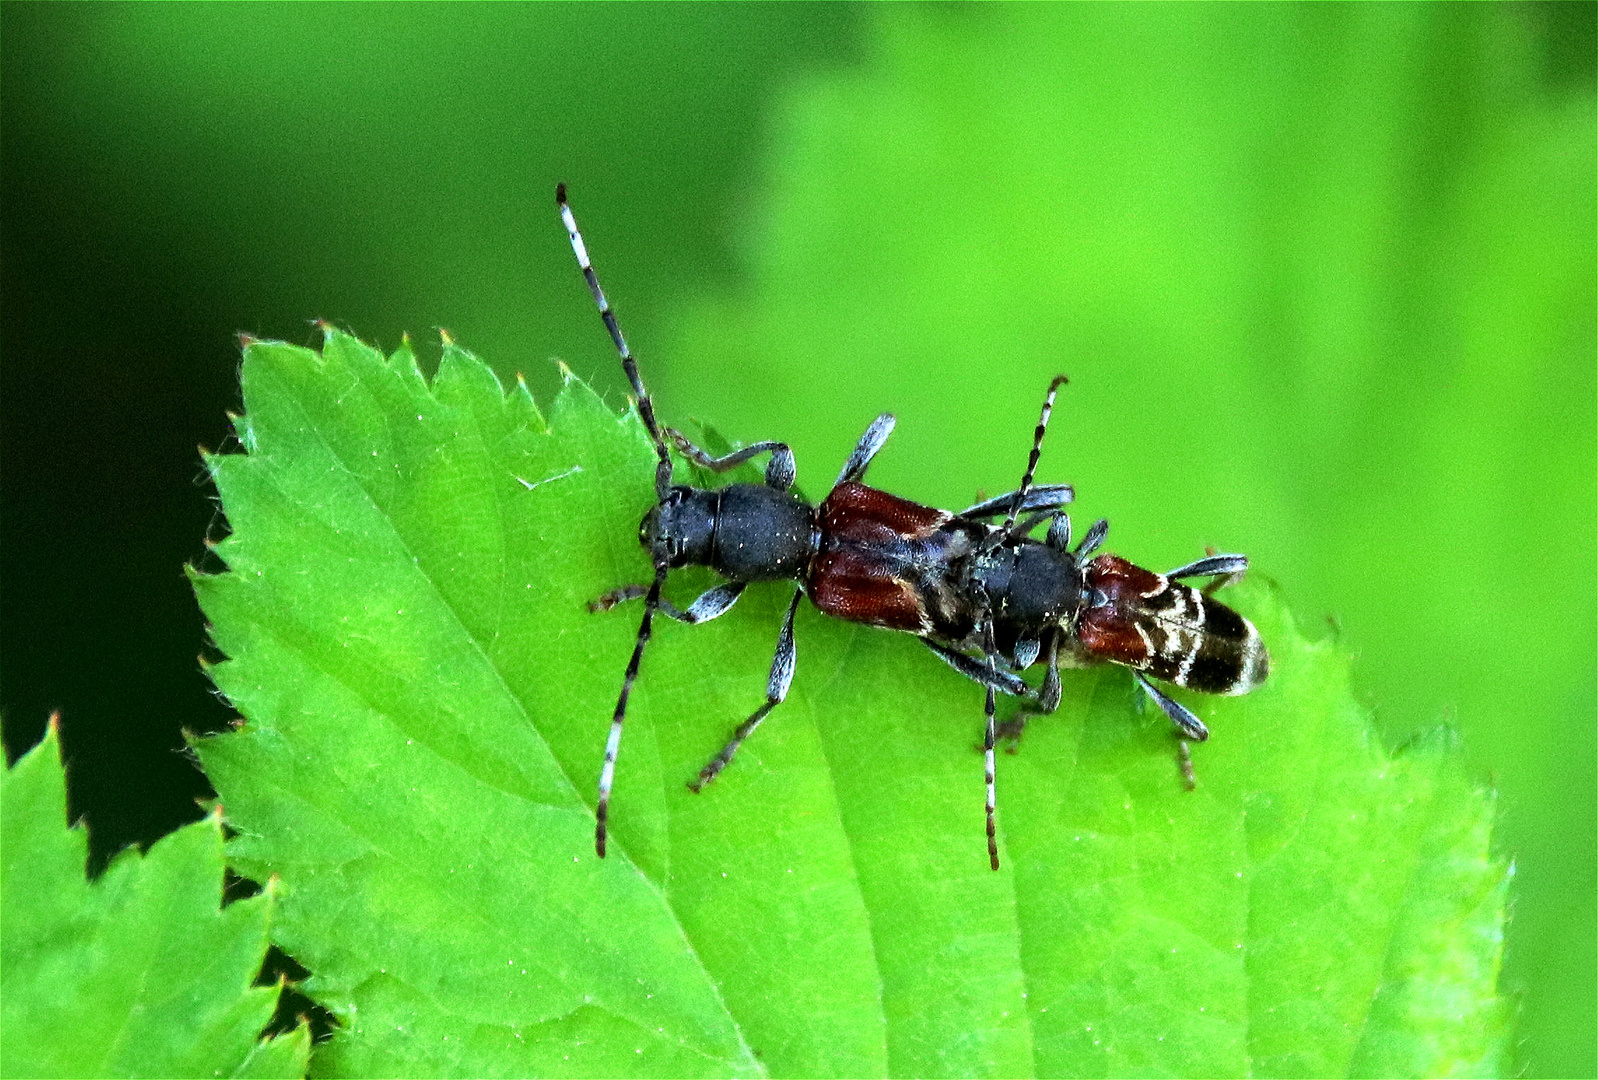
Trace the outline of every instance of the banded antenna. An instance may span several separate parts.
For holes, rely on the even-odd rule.
[[[1026,504],[1033,481],[1058,388],[1068,382],[1067,375],[1059,374],[1054,377],[1048,388],[1035,431],[1034,440],[1021,484],[1015,493],[1008,513],[1002,526],[984,538],[979,552],[985,553],[992,550],[1011,538],[1019,512]]]
[[[556,189],[555,198],[575,256],[603,322],[613,341],[634,394],[635,405],[658,455],[655,485],[658,502],[665,502],[671,490],[672,467],[667,447],[655,417],[652,402],[612,309],[593,268],[583,239],[566,198],[566,186],[561,182]],[[651,552],[655,575],[645,597],[645,605],[634,648],[628,664],[608,735],[598,789],[596,808],[595,850],[600,859],[606,856],[608,808],[628,701],[639,671],[642,657],[651,635],[653,618],[661,603],[661,593],[669,568],[668,554],[659,544]]]

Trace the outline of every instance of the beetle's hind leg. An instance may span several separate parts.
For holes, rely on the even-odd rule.
[[[1134,669],[1132,673],[1137,683],[1155,702],[1186,738],[1201,742],[1207,740],[1209,736],[1208,728],[1196,715],[1159,689],[1140,671]]]
[[[730,762],[743,742],[747,739],[773,709],[784,700],[791,684],[796,664],[796,653],[793,636],[793,625],[797,607],[804,594],[802,589],[796,591],[785,615],[768,678],[767,698],[764,704],[737,728],[731,738],[718,754],[696,776],[687,786],[696,793],[715,779]]]
[[[1153,685],[1141,672],[1134,670],[1133,674],[1137,683],[1159,706],[1176,727],[1175,736],[1177,740],[1177,762],[1186,790],[1196,789],[1196,779],[1190,753],[1190,743],[1206,741],[1210,735],[1208,729],[1197,716]]]
[[[1168,572],[1164,576],[1171,580],[1192,577],[1210,577],[1211,581],[1202,588],[1203,595],[1209,596],[1220,589],[1234,585],[1242,580],[1248,568],[1248,557],[1238,554],[1220,554],[1213,548],[1208,548],[1206,557]]]
[[[1176,733],[1178,766],[1182,776],[1185,789],[1191,791],[1196,790],[1196,778],[1191,758],[1190,747],[1191,740],[1180,733]]]

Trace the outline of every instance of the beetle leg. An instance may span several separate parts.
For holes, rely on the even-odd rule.
[[[1138,683],[1188,739],[1202,742],[1209,738],[1209,730],[1196,715],[1157,688],[1140,672],[1134,670],[1133,674]]]
[[[1006,671],[995,669],[963,653],[925,638],[921,638],[922,643],[962,675],[984,686],[991,685],[1000,691],[1010,695],[1025,698],[1033,696],[1032,688],[1022,679]]]
[[[870,462],[883,446],[894,428],[896,421],[892,413],[883,413],[875,419],[863,434],[840,472],[837,484],[862,481]]]
[[[803,590],[797,590],[784,618],[769,676],[766,702],[738,727],[726,745],[700,772],[696,778],[688,783],[689,788],[696,793],[717,777],[730,762],[740,746],[772,710],[785,699],[795,671],[796,654],[793,636],[793,621]]]
[[[726,582],[702,593],[686,610],[678,608],[663,597],[658,598],[656,606],[660,613],[676,621],[692,624],[702,623],[718,617],[730,609],[745,587],[745,582]],[[588,603],[588,609],[592,612],[605,611],[621,603],[646,596],[650,586],[638,584],[621,587]]]
[[[684,456],[700,467],[719,473],[727,471],[766,451],[772,454],[765,471],[765,483],[778,491],[787,491],[792,487],[796,474],[796,463],[791,449],[787,444],[777,441],[762,441],[717,458],[693,443],[679,431],[668,427],[664,433]]]

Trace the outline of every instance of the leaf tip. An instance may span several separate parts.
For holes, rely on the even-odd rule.
[[[374,350],[348,330],[340,327],[325,319],[318,318],[315,322],[315,326],[323,336],[323,346],[320,352],[311,349],[310,354],[316,363],[320,364],[347,351],[365,354]]]

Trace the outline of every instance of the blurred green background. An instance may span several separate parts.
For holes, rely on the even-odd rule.
[[[942,506],[1014,485],[1048,376],[1069,372],[1040,478],[1077,484],[1081,514],[1112,519],[1111,547],[1157,569],[1191,559],[1207,544],[1248,552],[1301,616],[1340,635],[1388,742],[1443,721],[1460,729],[1472,775],[1501,792],[1500,842],[1519,868],[1505,981],[1525,994],[1518,1067],[1533,1076],[1594,1075],[1595,674],[1598,574],[1593,5],[1132,7],[565,6],[88,6],[0,5],[0,497],[4,590],[0,683],[8,760],[38,740],[48,709],[62,708],[74,813],[88,816],[97,858],[195,817],[205,781],[178,752],[180,728],[219,729],[229,718],[197,672],[204,628],[180,570],[217,523],[193,447],[222,445],[237,397],[235,331],[311,344],[321,316],[389,348],[408,330],[431,356],[438,325],[548,401],[558,356],[621,404],[623,383],[551,210],[553,182],[564,179],[666,419],[700,416],[742,441],[780,436],[795,445],[803,487],[822,491],[868,419],[893,408],[901,426],[872,472],[880,486]]]

